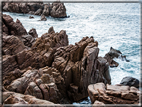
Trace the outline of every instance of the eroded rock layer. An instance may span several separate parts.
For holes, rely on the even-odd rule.
[[[108,85],[107,83],[106,87],[104,83],[95,83],[97,84],[92,84],[88,86],[88,90],[89,96],[91,100],[92,103],[97,104],[97,101],[102,102],[98,104],[139,104],[140,102],[139,103],[139,98],[141,95],[140,91],[136,88],[132,86],[132,87],[127,86],[115,85]]]

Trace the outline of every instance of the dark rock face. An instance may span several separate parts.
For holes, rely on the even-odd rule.
[[[11,12],[22,13],[27,13],[35,15],[40,15],[51,16],[57,18],[62,18],[67,17],[66,13],[66,9],[64,5],[64,4],[59,1],[55,1],[57,2],[53,2],[52,4],[47,3],[49,4],[43,4],[43,2],[29,3],[15,3],[17,2],[13,3],[9,2],[10,3],[4,2],[2,8],[3,6],[2,10],[5,11]]]
[[[97,84],[92,84],[88,86],[88,90],[89,96],[91,100],[91,102],[95,104],[96,101],[99,101],[99,104],[137,104],[139,103],[140,91],[136,88],[134,87],[124,86],[108,85],[108,83],[105,87],[104,83],[95,83]]]
[[[133,86],[137,88],[139,87],[139,83],[140,83],[138,79],[132,77],[126,76],[128,77],[125,77],[122,79],[120,84],[122,85],[129,86]]]

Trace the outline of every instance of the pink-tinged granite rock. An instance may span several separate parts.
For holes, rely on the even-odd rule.
[[[91,84],[88,86],[88,90],[89,96],[91,100],[92,104],[93,103],[97,101],[101,102],[105,104],[139,104],[140,91],[134,87],[124,86],[118,85],[120,86],[116,85],[108,85],[107,83],[106,87],[104,83],[97,83],[95,84]]]
[[[7,36],[3,35],[2,40],[3,38],[2,51],[3,53],[1,54],[6,55],[15,55],[20,52],[26,48],[22,41],[17,37],[12,35],[13,36]]]
[[[9,91],[1,93],[3,94],[2,100],[3,104],[4,107],[6,103],[7,104],[11,104],[13,106],[21,106],[19,105],[24,106],[29,106],[29,104],[34,104],[39,105],[37,104],[42,105],[42,104],[47,105],[53,105],[51,106],[55,105],[53,102],[48,101],[46,100],[42,100],[30,95],[25,95],[13,92],[10,92]],[[61,106],[58,104],[57,103],[56,106]]]
[[[11,84],[5,87],[7,90],[16,92],[24,94],[29,95],[35,96],[37,98],[51,101],[55,103],[60,103],[61,101],[65,96],[61,95],[60,91],[58,89],[58,85],[64,85],[64,80],[61,76],[61,75],[58,70],[57,70],[53,68],[47,67],[43,67],[45,68],[40,68],[39,70],[35,70],[35,69],[28,70],[18,78],[12,81]]]
[[[78,101],[88,96],[87,89],[88,85],[91,83],[104,82],[105,84],[111,82],[111,79],[109,73],[108,65],[106,60],[104,59],[106,61],[97,61],[99,60],[98,55],[99,52],[98,43],[96,40],[95,42],[93,37],[84,37],[83,39],[74,45],[70,45],[63,47],[58,48],[55,54],[54,55],[54,60],[52,64],[52,67],[56,68],[61,74],[65,81],[66,88],[68,95],[72,101]],[[63,94],[66,92],[61,90],[60,92]]]

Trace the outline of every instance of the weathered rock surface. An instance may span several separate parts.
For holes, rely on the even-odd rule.
[[[2,96],[3,100],[2,98],[3,106],[5,106],[5,104],[12,104],[12,106],[20,106],[20,104],[25,104],[22,106],[29,106],[29,104],[39,104],[52,105],[52,106],[55,105],[54,103],[46,100],[42,100],[30,95],[25,95],[13,92],[10,92],[9,91],[1,93],[3,94],[3,98]],[[61,106],[58,104],[56,104],[56,106]]]
[[[41,68],[38,70],[34,69],[30,69],[24,72],[21,76],[22,77],[16,78],[18,79],[13,80],[11,84],[6,86],[5,88],[10,91],[12,91],[24,94],[29,95],[35,96],[36,98],[43,99],[51,101],[55,103],[60,103],[61,99],[65,97],[66,96],[62,96],[57,87],[57,85],[64,85],[64,80],[61,76],[60,72],[57,70],[53,68],[47,67],[43,67],[45,68]],[[10,79],[6,77],[5,82],[7,78],[7,81]],[[14,78],[14,75],[13,76]]]
[[[21,22],[17,19],[16,23],[15,21],[14,23],[13,18],[9,17],[11,16],[4,14],[3,13],[2,20],[4,24],[8,29],[8,31],[6,30],[2,31],[9,35],[13,35],[19,37],[23,35],[27,35],[27,31],[26,30],[23,26]]]
[[[25,49],[25,46],[21,40],[17,37],[12,35],[13,36],[7,36],[3,35],[2,40],[3,38],[2,49],[2,54],[5,55],[14,55],[20,52]]]
[[[127,60],[125,54],[124,57],[120,51],[115,49],[111,47],[110,50],[104,57],[107,61],[109,63],[110,67],[117,67],[119,65],[115,60],[114,62],[113,58],[120,58],[124,61],[125,60],[127,62],[129,62],[129,60]]]
[[[58,48],[55,54],[54,55],[54,60],[52,64],[52,67],[56,68],[61,74],[65,81],[66,89],[67,91],[68,89],[68,94],[71,100],[72,99],[74,101],[78,101],[88,96],[87,89],[88,85],[91,83],[104,82],[106,85],[106,83],[110,83],[110,76],[109,76],[106,78],[107,75],[105,75],[106,71],[107,73],[109,72],[108,67],[108,65],[106,61],[100,61],[102,60],[106,60],[102,58],[100,60],[98,57],[99,50],[97,41],[94,41],[93,37],[89,38],[90,37],[84,37],[83,39],[74,45],[70,45],[63,47]],[[60,91],[63,95],[65,92],[61,90],[62,91]],[[101,67],[103,68],[98,68]]]
[[[9,44],[8,42],[7,45],[10,44],[8,45],[12,48],[11,49],[14,48],[18,50],[21,50],[17,52],[17,53],[21,51],[22,49],[23,51],[22,45],[24,45],[19,41],[22,41],[23,42],[25,46],[31,47],[34,42],[35,42],[35,38],[39,37],[38,36],[36,30],[33,28],[27,33],[26,29],[24,28],[21,22],[17,19],[16,23],[15,21],[14,23],[13,18],[12,19],[9,15],[3,14],[3,36],[8,36],[8,37],[4,37],[2,38],[7,38],[9,37],[10,39],[8,39],[9,41],[8,40]],[[15,41],[13,40],[15,37]],[[9,50],[9,49],[5,48],[8,50]],[[21,46],[19,46],[20,44]],[[18,48],[16,47],[20,47]],[[14,54],[16,54],[15,52]],[[14,36],[11,36],[12,35]],[[4,43],[5,45],[5,42]],[[12,45],[13,44],[15,45]]]
[[[137,88],[139,88],[140,83],[138,79],[128,76],[126,77],[125,77],[122,79],[120,84],[122,85],[129,86],[133,86]]]
[[[92,104],[93,103],[97,101],[101,102],[105,104],[137,104],[139,103],[140,91],[136,88],[134,87],[124,86],[108,85],[107,83],[106,87],[104,83],[95,83],[97,84],[92,84],[88,86],[88,90],[89,96],[91,100]]]
[[[50,14],[52,17],[61,18],[67,17],[66,13],[66,9],[64,5],[64,4],[59,1],[55,1],[57,2],[53,2],[50,8],[52,8]]]
[[[27,13],[35,15],[43,15],[48,16],[52,15],[50,16],[57,18],[62,18],[67,17],[66,13],[66,9],[64,5],[64,4],[59,1],[55,1],[57,2],[53,2],[52,4],[48,3],[49,4],[43,4],[43,2],[29,3],[19,3],[13,2],[15,3],[11,2],[4,2],[2,6],[2,10],[5,11],[11,12],[22,13]]]

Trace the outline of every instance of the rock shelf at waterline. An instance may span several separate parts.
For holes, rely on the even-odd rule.
[[[28,3],[27,1],[27,3],[7,2],[3,2],[2,5],[2,10],[6,12],[25,13],[23,14],[27,13],[25,14],[39,15],[43,16],[43,15],[48,17],[49,16],[56,18],[65,18],[67,17],[66,10],[66,9],[63,2],[62,4],[60,1],[56,1],[51,4],[50,3],[46,4],[44,4],[44,3],[40,1],[41,2],[32,3]]]
[[[87,89],[90,84],[94,84],[100,82],[104,83],[106,85],[111,83],[111,78],[109,72],[109,62],[103,57],[98,56],[99,52],[98,43],[93,37],[84,37],[78,42],[73,45],[68,45],[68,36],[65,30],[61,30],[59,33],[55,33],[53,26],[49,29],[48,33],[44,33],[39,39],[36,31],[34,28],[27,32],[18,18],[15,23],[12,18],[8,15],[3,14],[3,20],[2,24],[3,28],[2,55],[3,55],[2,66],[2,72],[3,76],[2,80],[3,86],[3,95],[6,96],[2,104],[21,104],[23,101],[27,104],[31,104],[36,100],[36,104],[39,102],[40,105],[42,100],[47,100],[51,102],[45,102],[46,104],[52,102],[56,104],[70,104],[75,101],[79,101],[84,98],[88,97],[88,93]],[[15,93],[19,93],[23,95],[22,100],[18,100],[19,102],[15,99],[22,99]],[[30,98],[26,96],[29,95],[34,96],[35,100],[32,96],[32,101],[26,101]],[[9,102],[11,98],[13,102]],[[8,95],[10,94],[14,97]],[[12,95],[10,92],[12,91]]]

